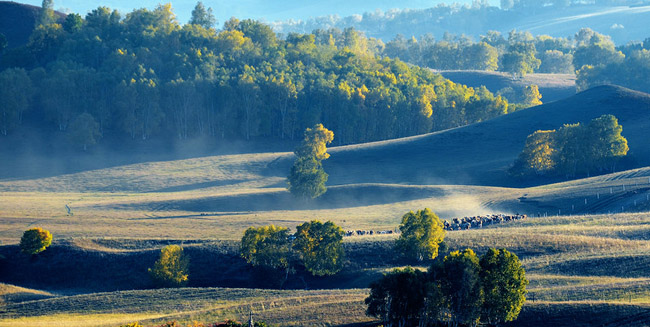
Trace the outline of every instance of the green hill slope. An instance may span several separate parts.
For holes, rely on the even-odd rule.
[[[587,122],[604,114],[614,114],[623,128],[623,134],[628,140],[630,151],[628,155],[633,162],[627,168],[650,166],[650,150],[647,146],[647,128],[650,121],[650,95],[615,86],[601,86],[577,94],[569,98],[520,111],[476,124],[420,136],[387,141],[333,148],[329,151],[331,158],[324,162],[325,169],[330,175],[330,184],[343,184],[369,182],[425,184],[461,184],[503,186],[511,186],[519,184],[507,178],[506,171],[523,147],[526,137],[537,130],[554,129],[568,123]]]
[[[447,71],[435,71],[454,82],[473,87],[485,86],[489,90],[494,93],[506,87],[511,87],[517,91],[523,90],[526,86],[533,85],[537,85],[542,96],[541,102],[546,103],[561,100],[576,94],[576,89],[575,82],[576,76],[572,74],[528,74],[524,78],[513,80],[511,74],[499,72],[472,70],[451,70]]]
[[[35,22],[39,15],[40,7],[9,1],[0,1],[0,33],[4,34],[7,39],[9,49],[10,48],[14,48],[26,44],[34,28]],[[54,12],[58,18],[62,18],[66,16],[65,14],[58,12]]]

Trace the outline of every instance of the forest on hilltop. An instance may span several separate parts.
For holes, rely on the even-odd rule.
[[[255,21],[230,19],[219,32],[211,26],[209,12],[198,13],[194,24],[179,25],[168,3],[151,10],[139,9],[122,16],[114,10],[101,6],[84,17],[74,14],[68,15],[64,21],[41,24],[34,31],[27,45],[6,51],[1,57],[0,90],[3,112],[0,130],[6,135],[26,124],[35,124],[49,133],[66,132],[73,142],[84,147],[94,144],[100,135],[114,134],[139,139],[157,137],[182,139],[200,136],[249,139],[259,137],[285,139],[298,137],[305,128],[320,122],[335,132],[335,144],[347,144],[415,135],[485,120],[508,112],[508,102],[484,88],[471,88],[451,82],[427,70],[374,54],[372,50],[376,43],[353,29],[347,29],[338,34],[291,34],[282,40],[266,25]]]
[[[316,30],[308,34],[291,33],[281,38],[267,25],[256,21],[231,19],[217,31],[210,10],[198,4],[189,24],[180,25],[168,3],[152,10],[139,9],[125,15],[105,7],[99,7],[83,17],[74,13],[58,20],[51,9],[43,11],[27,44],[0,51],[0,134],[7,135],[25,126],[39,129],[47,135],[66,135],[75,146],[86,149],[99,141],[103,135],[145,140],[155,138],[166,140],[205,137],[225,139],[296,139],[305,128],[321,123],[335,133],[334,145],[342,145],[411,136],[483,121],[518,109],[540,104],[537,86],[528,87],[520,94],[511,89],[502,89],[495,95],[483,87],[472,88],[452,82],[424,68],[498,70],[521,76],[531,72],[570,73],[577,69],[577,83],[580,90],[597,85],[615,83],[646,92],[650,90],[646,76],[650,69],[650,39],[617,48],[609,37],[586,28],[578,31],[573,39],[534,36],[527,32],[512,31],[506,38],[497,32],[489,32],[477,43],[463,36],[446,35],[440,42],[426,36],[408,40],[400,36],[385,44],[352,28]]]

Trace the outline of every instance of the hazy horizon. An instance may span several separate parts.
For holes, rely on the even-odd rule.
[[[203,2],[206,7],[212,7],[218,26],[231,17],[242,19],[250,18],[269,22],[281,20],[300,20],[329,15],[338,15],[342,17],[374,11],[378,9],[384,11],[392,9],[420,9],[433,7],[439,3],[451,3],[472,4],[471,0],[442,1],[438,0],[409,0],[400,2],[398,7],[393,0],[360,1],[354,2],[343,0],[334,0],[325,2],[313,0],[301,1],[285,1],[273,0],[269,1],[251,0],[230,1],[226,0],[207,0]],[[184,24],[189,20],[192,11],[198,0],[168,1],[162,1],[150,0],[135,2],[120,0],[94,1],[90,2],[78,0],[54,0],[54,9],[70,13],[77,13],[83,16],[90,11],[100,6],[105,6],[120,11],[123,15],[135,9],[144,8],[152,9],[160,3],[171,2],[179,23]],[[41,6],[42,0],[28,0],[20,1],[15,0],[15,2]],[[489,4],[497,6],[499,2],[495,0],[489,0]]]

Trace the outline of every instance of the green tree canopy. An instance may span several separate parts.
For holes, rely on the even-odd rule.
[[[53,8],[53,0],[43,0],[42,3],[40,11],[39,16],[36,22],[36,25],[48,25],[53,24],[57,21],[56,20],[55,14]]]
[[[307,270],[316,276],[332,275],[337,273],[342,269],[344,256],[344,250],[342,245],[343,231],[340,227],[329,221],[323,224],[319,221],[315,220],[310,222],[306,222],[298,226],[295,235],[296,237],[292,246],[296,250]]]
[[[87,113],[83,113],[74,120],[72,122],[68,128],[69,138],[72,142],[78,145],[82,146],[83,150],[86,151],[88,147],[93,145],[97,143],[97,139],[101,136],[99,129],[99,125],[91,114]]]
[[[528,176],[534,174],[539,175],[543,175],[554,172],[556,165],[556,158],[557,147],[555,144],[555,130],[546,131],[538,130],[527,137],[524,148],[518,157],[510,171],[511,174],[519,177]]]
[[[396,269],[388,273],[384,274],[382,278],[370,284],[370,295],[364,300],[367,306],[366,315],[380,318],[385,325],[410,326],[417,326],[424,307],[427,289],[426,286],[426,275],[424,272],[409,267],[402,269]]]
[[[586,128],[587,138],[591,144],[587,149],[589,158],[592,160],[592,165],[596,168],[602,170],[615,163],[616,159],[625,156],[629,149],[627,139],[621,135],[623,129],[614,115],[604,115],[589,122]]]
[[[83,20],[81,16],[79,14],[71,13],[66,16],[65,20],[62,25],[64,30],[70,33],[78,32],[81,31],[83,24]]]
[[[484,295],[479,274],[481,269],[478,256],[470,248],[463,251],[454,251],[444,258],[441,286],[449,305],[450,320],[455,325],[474,325],[479,321]]]
[[[370,295],[365,300],[367,307],[366,315],[380,318],[385,325],[412,326],[476,326],[481,323],[494,325],[516,319],[525,299],[527,280],[518,258],[508,251],[491,249],[480,258],[470,249],[452,252],[443,259],[435,259],[426,274],[409,267],[403,270],[397,269],[385,275],[370,285]]]
[[[573,66],[577,69],[579,69],[586,65],[598,66],[613,63],[619,63],[623,61],[625,57],[622,52],[616,50],[615,45],[609,37],[595,32],[587,28],[579,31],[576,36],[576,40],[579,45],[575,50],[573,57]]]
[[[480,258],[480,276],[483,287],[484,295],[484,300],[482,308],[482,320],[492,325],[496,325],[515,320],[518,316],[525,301],[526,289],[528,282],[525,276],[525,271],[516,255],[504,249],[490,249]]]
[[[33,228],[26,231],[23,234],[20,241],[20,247],[22,252],[28,254],[34,255],[44,251],[51,245],[52,241],[52,234],[48,231],[39,227]]]
[[[288,190],[295,196],[306,199],[318,197],[326,192],[326,183],[328,176],[323,169],[321,161],[328,158],[326,145],[332,142],[334,134],[321,124],[317,124],[312,128],[307,128],[304,134],[304,138],[301,144],[295,151],[297,158],[292,167],[288,179]]]
[[[289,268],[289,258],[291,254],[291,245],[289,241],[289,229],[271,225],[256,228],[251,226],[246,230],[242,238],[240,252],[242,257],[250,264],[254,266],[261,266],[276,269],[285,269]]]
[[[302,137],[302,131],[321,122],[335,133],[339,145],[404,137],[467,124],[505,114],[505,102],[488,91],[454,83],[428,70],[381,55],[383,44],[351,28],[344,30],[323,30],[308,34],[291,34],[279,39],[270,26],[253,20],[229,20],[220,31],[197,24],[178,25],[170,5],[161,5],[152,10],[138,9],[124,15],[105,7],[96,8],[87,14],[84,21],[74,14],[68,15],[62,24],[43,24],[35,29],[27,46],[12,49],[2,55],[0,70],[17,67],[35,71],[31,81],[35,91],[28,96],[35,113],[23,117],[47,131],[58,129],[64,132],[73,120],[84,112],[93,115],[105,137],[159,138],[170,141],[169,134],[182,138],[207,137],[225,139],[288,138],[292,140]],[[404,41],[408,55],[419,60],[448,66],[457,62],[468,68],[493,69],[500,48],[489,43],[471,43],[463,36],[450,36],[436,49],[431,35]],[[328,157],[321,149],[307,147],[320,161]],[[198,6],[194,22],[199,23],[204,11]]]
[[[191,18],[189,24],[199,25],[207,29],[213,27],[216,23],[216,19],[213,14],[212,8],[205,8],[204,4],[200,0],[196,5],[191,14]]]
[[[516,42],[518,43],[511,44],[507,53],[502,56],[502,71],[508,72],[518,77],[522,77],[535,71],[541,65],[541,61],[535,57],[536,52],[535,45],[529,42]]]
[[[20,123],[22,113],[29,108],[30,103],[33,90],[31,80],[26,71],[21,68],[11,68],[0,72],[0,134],[6,135]]]
[[[155,262],[153,267],[149,269],[149,273],[154,282],[159,286],[164,287],[181,287],[186,285],[188,281],[189,263],[189,257],[184,254],[182,246],[176,245],[168,245],[161,249],[160,255],[159,259]]]
[[[623,129],[614,115],[603,115],[586,124],[567,124],[557,130],[545,131],[537,131],[527,137],[526,144],[510,171],[513,176],[525,177],[535,175],[561,175],[572,176],[578,173],[588,173],[606,170],[612,170],[618,160],[626,155],[629,149],[626,139],[621,135]]]
[[[326,146],[332,142],[334,138],[334,133],[326,128],[321,124],[317,124],[312,128],[307,128],[304,133],[304,137],[302,143],[295,151],[296,156],[300,158],[311,157],[317,160],[321,161],[329,158]]]
[[[317,160],[312,157],[297,158],[291,169],[288,179],[288,188],[291,193],[296,196],[303,199],[316,198],[325,193],[327,189],[325,185],[329,176],[324,170],[320,161]]]
[[[437,258],[439,245],[444,239],[446,233],[442,223],[436,214],[429,209],[426,208],[415,213],[411,211],[403,216],[400,228],[401,233],[396,243],[397,250],[407,257],[418,260]]]

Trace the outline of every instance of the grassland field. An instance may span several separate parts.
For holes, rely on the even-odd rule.
[[[470,247],[482,252],[491,247],[505,247],[521,256],[530,280],[528,303],[518,323],[526,326],[541,313],[569,317],[569,307],[584,312],[584,316],[627,317],[632,313],[641,315],[636,324],[642,327],[650,298],[650,216],[646,214],[649,170],[645,168],[556,184],[526,188],[439,185],[354,184],[330,187],[327,198],[311,203],[296,203],[281,186],[282,177],[264,175],[261,162],[270,162],[278,156],[252,154],[138,164],[34,180],[3,181],[0,234],[3,245],[1,252],[16,267],[3,273],[12,283],[1,288],[6,305],[1,314],[0,326],[113,326],[135,320],[151,324],[174,319],[187,323],[243,319],[251,307],[262,320],[283,325],[339,325],[368,322],[363,304],[369,282],[392,267],[410,264],[396,259],[391,247],[394,236],[349,237],[344,240],[349,257],[344,275],[326,280],[307,279],[307,287],[318,291],[238,289],[232,287],[269,287],[248,282],[256,277],[237,255],[237,242],[246,227],[269,224],[291,227],[311,219],[332,220],[347,230],[366,229],[381,230],[397,228],[402,213],[430,206],[444,218],[495,212],[523,212],[532,216],[526,220],[483,229],[448,232],[447,240],[450,250]],[[192,258],[196,289],[148,290],[146,269],[155,259],[157,249],[169,243],[183,244]],[[55,244],[35,262],[19,257],[16,244],[25,228],[42,226],[55,234]],[[160,192],[162,186],[202,185],[219,177],[238,180],[213,186]],[[613,201],[611,214],[587,214],[597,203]],[[622,201],[631,205],[636,198],[640,212],[613,213]],[[28,279],[30,266],[40,274],[69,275],[69,279],[54,278]],[[113,182],[115,190],[103,190],[101,179]],[[140,171],[148,171],[135,182],[129,179]],[[297,277],[292,284],[295,288],[303,287]],[[73,215],[67,215],[64,204],[71,206]],[[129,297],[141,304],[140,308],[128,301]],[[240,298],[239,292],[250,294]]]
[[[4,176],[0,181],[0,279],[0,326],[114,326],[135,321],[150,325],[175,319],[185,324],[233,319],[244,320],[252,309],[259,320],[282,326],[361,326],[375,322],[364,314],[368,283],[390,269],[414,264],[423,270],[430,264],[403,261],[391,248],[396,235],[354,236],[343,239],[347,257],[342,274],[318,279],[298,270],[282,289],[262,278],[267,272],[250,269],[238,255],[238,241],[247,227],[273,224],[291,228],[310,219],[331,220],[346,230],[395,230],[405,212],[429,207],[443,219],[493,213],[526,213],[530,218],[486,228],[447,232],[448,251],[470,247],[481,253],[492,247],[506,248],[520,256],[530,281],[528,297],[520,318],[509,326],[650,326],[650,199],[650,151],[631,143],[635,160],[621,171],[567,181],[562,179],[519,185],[503,176],[506,168],[519,151],[508,148],[522,145],[509,139],[535,128],[544,110],[561,112],[568,106],[555,103],[512,116],[519,125],[528,120],[528,124],[503,136],[490,134],[506,125],[504,118],[443,132],[406,139],[335,148],[325,168],[331,176],[328,193],[313,202],[297,201],[285,190],[285,179],[292,156],[289,152],[230,153],[179,159],[156,159],[35,176]],[[168,244],[182,244],[191,258],[189,288],[153,289],[147,273],[161,247]],[[629,96],[643,106],[621,116],[633,142],[644,139],[644,124],[633,122],[635,115],[650,113],[648,96],[606,87],[599,94],[587,93],[589,105],[621,102]],[[36,258],[20,255],[17,245],[24,230],[38,226],[52,231],[54,244]],[[463,154],[460,147],[443,143],[456,136],[468,144],[479,132],[491,135],[469,147],[492,146],[477,154]],[[452,179],[441,173],[453,168],[465,177]]]

